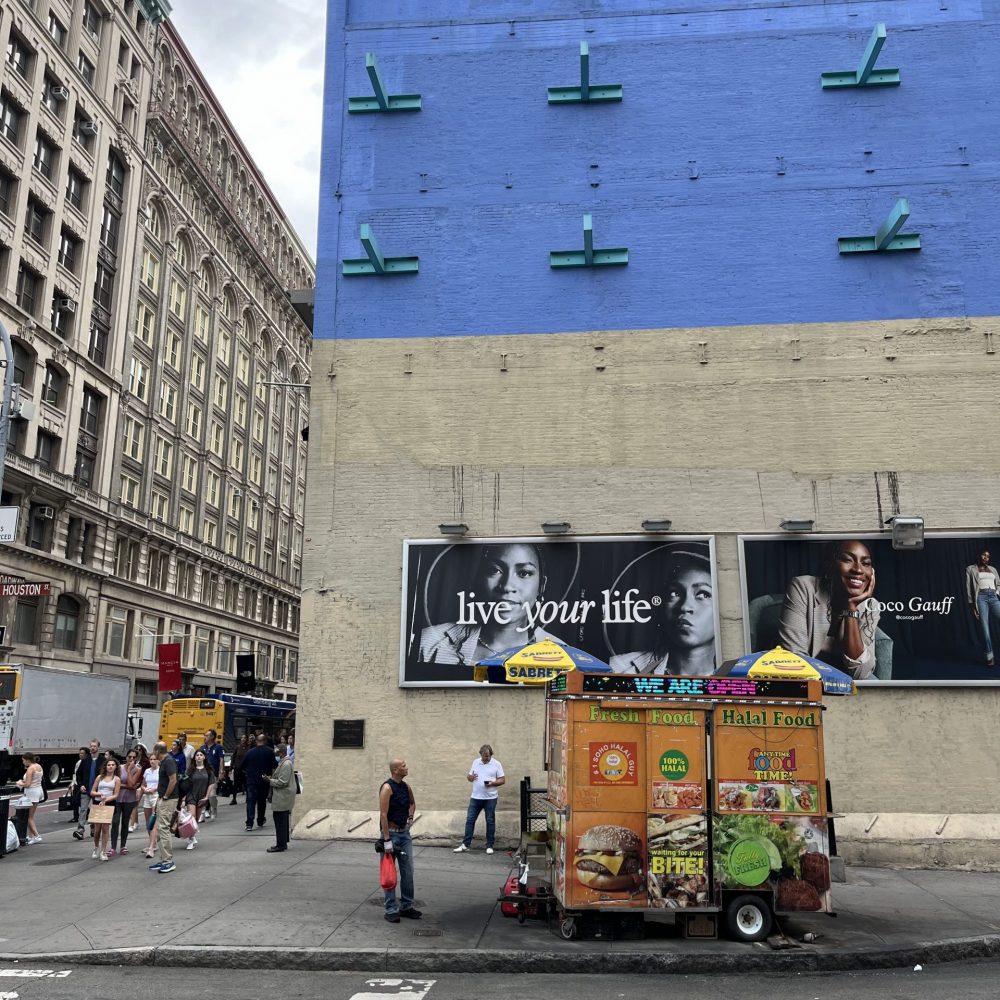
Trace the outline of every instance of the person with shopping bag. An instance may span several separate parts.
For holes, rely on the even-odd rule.
[[[272,813],[276,837],[276,844],[267,848],[267,853],[275,853],[284,852],[288,847],[291,811],[294,805],[296,792],[293,759],[287,756],[287,745],[279,742],[274,751],[277,766],[271,775],[263,775],[262,780],[269,784]]]
[[[390,776],[380,787],[380,826],[384,855],[398,861],[399,899],[397,903],[395,887],[384,890],[385,920],[392,923],[400,923],[400,918],[419,919],[423,913],[413,907],[414,895],[412,845],[409,829],[415,810],[415,798],[406,780],[408,769],[404,759],[392,759],[389,764]]]

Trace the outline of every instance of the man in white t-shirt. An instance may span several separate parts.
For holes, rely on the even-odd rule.
[[[493,757],[493,748],[488,744],[484,744],[480,749],[480,757],[473,760],[466,778],[473,786],[469,804],[463,841],[453,852],[458,853],[469,850],[474,833],[475,825],[480,812],[486,811],[486,854],[494,854],[495,814],[498,797],[497,789],[506,782],[501,762]]]

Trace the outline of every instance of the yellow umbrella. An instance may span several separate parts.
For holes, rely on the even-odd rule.
[[[608,669],[607,665],[581,650],[558,643],[549,638],[521,647],[511,648],[487,659],[481,660],[475,668],[474,677],[477,681],[497,680],[500,667],[504,672],[502,683],[544,684],[560,674],[579,669],[600,671]]]

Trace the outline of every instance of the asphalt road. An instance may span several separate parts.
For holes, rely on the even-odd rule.
[[[467,1000],[471,996],[484,1000],[661,1000],[668,993],[681,995],[686,1000],[714,1000],[723,995],[747,1000],[853,1000],[862,996],[887,1000],[937,1000],[960,997],[964,1000],[993,1000],[997,995],[998,962],[979,962],[895,971],[807,975],[676,976],[667,984],[662,976],[534,975],[449,975],[403,978],[370,973],[310,973],[283,971],[190,970],[179,968],[80,967],[61,969],[25,966],[0,970],[0,1000],[136,1000],[171,1000],[204,997],[214,1000],[243,1000],[268,994],[283,1000],[401,1000]]]

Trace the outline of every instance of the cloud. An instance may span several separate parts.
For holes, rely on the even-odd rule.
[[[311,0],[174,0],[171,20],[307,249],[315,258],[319,181],[325,17],[324,4]]]

